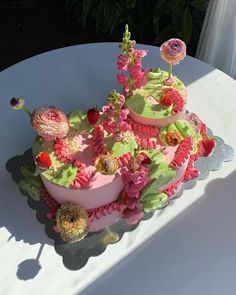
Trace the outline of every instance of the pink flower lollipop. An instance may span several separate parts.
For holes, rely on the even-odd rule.
[[[169,67],[169,79],[171,78],[172,70],[172,65],[180,64],[178,63],[182,60],[183,60],[186,54],[186,47],[185,43],[181,40],[176,38],[172,38],[162,44],[160,48],[160,54],[162,59],[168,63]]]

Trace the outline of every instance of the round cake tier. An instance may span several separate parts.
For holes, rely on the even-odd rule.
[[[103,175],[99,173],[98,177],[93,183],[92,188],[82,188],[77,190],[69,188],[68,189],[61,186],[55,184],[50,181],[41,174],[41,178],[44,185],[49,194],[60,204],[67,202],[70,202],[78,204],[86,209],[91,209],[100,207],[110,203],[116,201],[122,191],[124,186],[121,175],[118,173],[114,176]]]

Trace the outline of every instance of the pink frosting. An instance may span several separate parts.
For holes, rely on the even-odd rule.
[[[105,227],[113,225],[115,223],[122,218],[123,214],[122,212],[117,211],[113,211],[112,213],[102,217],[103,218],[98,219],[94,219],[89,225],[88,231],[91,232],[95,232],[104,229]]]
[[[105,142],[103,130],[101,126],[99,125],[94,128],[93,135],[91,143],[91,147],[93,151],[96,156],[107,153],[105,146]]]
[[[100,207],[99,208],[91,209],[87,210],[87,213],[89,217],[89,223],[91,223],[95,219],[99,219],[110,214],[114,211],[123,212],[126,206],[123,204],[116,202],[114,202]]]
[[[183,165],[190,156],[192,150],[193,144],[191,137],[189,136],[184,139],[179,146],[175,154],[175,156],[173,160],[171,161],[170,166],[174,168],[179,168],[183,166]]]
[[[128,109],[130,110],[129,117],[135,121],[140,123],[144,125],[155,126],[161,128],[161,127],[165,127],[172,123],[173,123],[177,120],[182,119],[184,119],[186,110],[186,106],[185,104],[183,111],[172,115],[172,116],[165,118],[158,119],[154,118],[147,118],[140,115],[133,111],[134,110]]]
[[[128,123],[132,126],[132,130],[135,131],[141,132],[152,136],[158,136],[159,132],[159,129],[155,127],[151,126],[143,125],[139,123],[134,121],[130,118],[127,119]]]

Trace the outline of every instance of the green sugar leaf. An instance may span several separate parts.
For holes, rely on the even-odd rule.
[[[29,178],[27,178],[20,180],[18,184],[20,188],[21,189],[27,193],[29,197],[30,197],[36,201],[39,201],[40,199],[40,193],[41,181],[37,181],[36,179],[28,177]]]
[[[176,173],[173,169],[172,170],[166,162],[161,162],[157,164],[155,163],[153,163],[150,168],[149,175],[150,179],[157,179],[161,177],[161,176],[165,177],[167,183],[175,177]]]
[[[162,192],[157,192],[159,193],[149,194],[142,198],[141,203],[142,206],[145,212],[149,212],[153,211],[157,209],[160,209],[166,206],[168,202],[168,198],[167,194],[166,194]]]
[[[109,150],[111,150],[113,155],[116,157],[118,157],[123,156],[121,155],[131,152],[133,155],[136,148],[137,149],[138,146],[133,136],[127,136],[125,141],[124,142],[122,141],[118,142],[114,140],[111,136],[110,136],[105,139],[106,140],[106,144]]]
[[[41,173],[48,179],[48,180],[53,182],[54,183],[67,188],[69,187],[71,183],[75,178],[77,174],[77,168],[70,164],[66,164],[64,165],[59,167],[57,173],[55,173],[49,169],[48,169]]]
[[[164,160],[164,155],[158,150],[154,149],[152,150],[141,150],[140,153],[142,152],[146,154],[152,161],[153,163],[157,164]]]

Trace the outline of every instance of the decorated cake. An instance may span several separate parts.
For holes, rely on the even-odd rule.
[[[23,98],[16,97],[11,99],[11,105],[15,110],[24,109],[30,117],[31,124],[37,135],[32,146],[34,165],[25,165],[20,169],[24,177],[19,184],[21,189],[27,192],[33,199],[44,201],[48,207],[47,217],[52,221],[53,228],[65,242],[73,242],[81,240],[90,232],[96,232],[108,227],[121,219],[128,224],[136,224],[144,217],[145,213],[166,207],[171,199],[175,196],[183,183],[199,176],[199,172],[194,166],[195,161],[202,157],[206,157],[210,155],[215,145],[215,138],[209,138],[206,126],[197,115],[186,111],[187,99],[187,91],[182,81],[172,74],[172,66],[178,64],[186,56],[186,47],[183,41],[176,39],[170,39],[160,47],[161,58],[165,60],[168,65],[167,72],[159,68],[153,69],[142,69],[142,60],[147,54],[146,50],[135,49],[135,41],[131,40],[131,35],[126,26],[120,53],[117,57],[117,66],[118,70],[117,81],[123,88],[121,93],[114,90],[109,93],[107,102],[101,110],[92,106],[89,110],[74,110],[71,114],[66,114],[55,106],[42,106],[31,112],[26,108]]]

